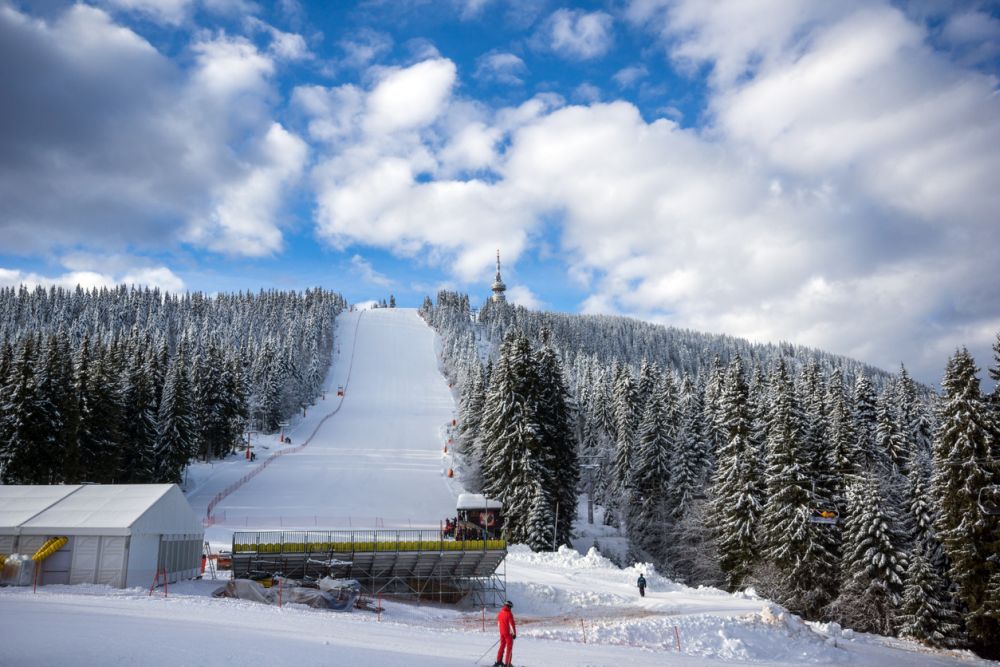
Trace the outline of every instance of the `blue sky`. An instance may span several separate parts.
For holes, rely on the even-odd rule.
[[[922,380],[935,381],[955,346],[968,345],[984,366],[999,327],[1000,167],[1000,13],[997,3],[642,0],[571,3],[546,0],[373,0],[360,3],[226,0],[96,0],[90,3],[0,2],[0,284],[102,285],[121,281],[212,292],[242,289],[330,287],[357,301],[394,294],[401,305],[414,305],[443,286],[485,296],[497,247],[513,302],[570,312],[617,313],[704,331],[811,345],[891,368],[904,361]]]

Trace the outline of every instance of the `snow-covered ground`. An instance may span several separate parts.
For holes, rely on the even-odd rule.
[[[252,463],[238,456],[226,461],[193,466],[187,481],[189,501],[200,516],[204,516],[210,500],[220,491],[266,461],[274,452],[308,443],[303,449],[277,458],[266,469],[217,504],[212,513],[217,522],[207,529],[206,537],[216,546],[229,545],[233,530],[260,528],[438,528],[441,520],[454,515],[459,485],[446,476],[449,457],[442,452],[455,407],[450,390],[438,369],[434,334],[413,309],[377,309],[345,313],[339,318],[337,334],[338,353],[328,377],[326,396],[285,429],[292,445],[279,446],[277,436],[255,438],[257,460]],[[337,386],[345,386],[344,398],[337,397]]]
[[[411,309],[381,309],[343,314],[338,324],[340,351],[331,370],[326,397],[287,427],[292,445],[279,445],[276,437],[255,438],[258,458],[254,464],[241,458],[193,466],[184,485],[194,508],[204,517],[210,501],[277,451],[308,445],[280,457],[216,505],[207,536],[217,547],[229,545],[232,531],[245,528],[386,527],[432,526],[453,512],[459,484],[444,475],[450,459],[440,451],[455,407],[448,386],[437,368],[433,334]],[[207,579],[171,585],[168,596],[139,589],[119,590],[93,586],[50,586],[39,589],[0,589],[0,665],[256,665],[308,667],[314,665],[443,666],[471,665],[485,652],[480,664],[492,664],[496,634],[492,610],[389,601],[381,618],[370,612],[336,613],[292,605],[277,608],[240,600],[211,598],[211,593],[224,582]],[[513,545],[504,567],[519,630],[513,662],[526,666],[813,665],[885,666],[991,664],[964,653],[931,652],[915,643],[841,631],[834,625],[809,625],[760,599],[708,589],[690,589],[663,578],[642,564],[621,569],[595,551],[582,554],[597,537],[602,546],[620,546],[609,530],[599,525],[582,530],[576,549],[537,554]],[[633,584],[641,571],[650,583],[646,598],[639,598]],[[342,402],[334,389],[348,385]]]

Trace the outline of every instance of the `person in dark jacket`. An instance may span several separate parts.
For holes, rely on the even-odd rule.
[[[646,583],[644,576],[640,574],[637,581],[637,584],[639,591],[641,597],[644,597],[645,593]]]
[[[511,667],[513,641],[516,637],[516,627],[514,618],[512,612],[512,603],[508,600],[501,609],[497,617],[500,640],[497,659],[493,667]],[[506,660],[502,660],[505,656]]]

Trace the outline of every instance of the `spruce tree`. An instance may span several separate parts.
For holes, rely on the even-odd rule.
[[[945,583],[930,561],[925,550],[921,548],[910,555],[910,561],[898,616],[899,630],[901,636],[914,638],[931,646],[946,646],[952,644],[957,631],[956,616],[951,607],[949,594]]]
[[[667,492],[670,475],[670,460],[674,452],[673,431],[668,421],[665,386],[653,387],[640,425],[636,449],[636,459],[633,471],[634,509],[629,525],[631,543],[650,556],[658,566],[662,566],[666,556],[666,545],[665,541],[668,515]]]
[[[181,347],[171,362],[161,400],[157,423],[156,460],[156,480],[160,482],[181,483],[183,476],[183,471],[191,457],[195,454],[195,443],[194,426],[190,402],[191,386],[187,373],[185,353]]]
[[[940,421],[934,442],[933,489],[938,511],[937,525],[939,538],[950,563],[949,576],[958,588],[958,595],[965,609],[965,621],[969,636],[979,646],[996,651],[1000,646],[1000,626],[992,608],[988,607],[987,585],[1000,568],[1000,519],[983,514],[977,503],[981,489],[1000,482],[992,465],[996,452],[996,425],[981,393],[977,368],[970,354],[963,347],[949,360],[942,383],[943,394],[940,411]]]
[[[717,417],[719,437],[723,438],[723,444],[718,453],[717,464],[710,492],[709,521],[714,531],[720,566],[725,577],[725,587],[730,591],[745,587],[756,557],[763,487],[761,473],[751,440],[748,389],[743,373],[742,358],[736,357],[730,365],[719,399]]]
[[[855,436],[855,450],[857,458],[855,462],[855,474],[860,474],[864,472],[874,472],[883,470],[881,458],[876,443],[877,414],[876,395],[869,379],[864,374],[856,379],[854,395],[854,412],[853,429]]]
[[[873,473],[866,473],[849,488],[848,495],[849,511],[844,530],[845,538],[840,596],[829,606],[833,617],[846,626],[862,631],[893,635],[897,624],[896,614],[900,603],[907,563],[901,548],[901,538],[896,529],[898,518],[892,515]]]
[[[554,551],[553,538],[553,523],[554,519],[552,499],[546,494],[541,482],[535,484],[535,488],[532,498],[528,520],[526,543],[533,551]]]
[[[762,534],[762,557],[768,568],[768,575],[761,583],[767,594],[797,613],[811,614],[824,602],[832,586],[822,579],[831,573],[833,559],[810,520],[813,509],[812,481],[808,473],[812,457],[804,442],[801,409],[797,402],[792,384],[783,361],[779,360],[772,376],[771,387],[773,401],[771,405],[768,432],[766,470],[766,499],[761,516]]]
[[[688,510],[696,498],[705,496],[709,464],[706,445],[702,435],[700,394],[689,376],[685,376],[682,382],[678,410],[678,426],[669,474],[667,480],[667,504],[670,515],[675,519],[680,519]]]
[[[573,402],[565,382],[562,367],[550,340],[550,333],[546,328],[540,332],[541,346],[535,355],[534,360],[538,381],[537,390],[538,411],[543,458],[551,471],[551,478],[545,481],[546,494],[559,510],[554,518],[557,544],[569,544],[573,522],[577,514],[577,488],[581,477],[577,450],[578,444],[574,436]]]

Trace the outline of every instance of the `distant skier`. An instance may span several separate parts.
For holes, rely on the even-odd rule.
[[[500,638],[499,647],[496,661],[492,667],[511,667],[513,641],[516,637],[516,629],[515,620],[512,613],[512,602],[508,600],[501,609],[497,616]],[[506,652],[506,661],[503,660],[505,650]]]
[[[644,597],[645,593],[646,583],[647,583],[643,575],[640,574],[637,581],[637,584],[639,591],[641,597]]]

